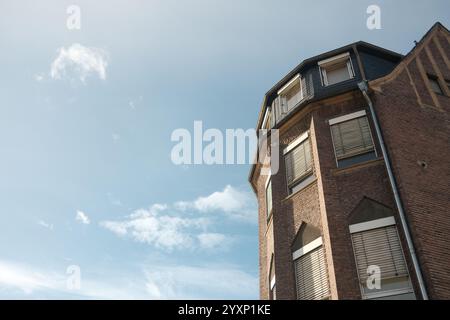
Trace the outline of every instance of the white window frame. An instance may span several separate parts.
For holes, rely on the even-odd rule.
[[[288,153],[304,141],[309,137],[309,136],[308,132],[305,132],[302,134],[288,145],[283,151],[283,155],[285,155]]]
[[[394,225],[396,224],[395,220],[393,216],[388,217],[369,221],[351,225],[349,227],[350,233],[354,233],[367,231],[370,230],[389,226]]]
[[[330,126],[340,123],[355,119],[361,117],[365,116],[367,115],[365,110],[361,110],[356,112],[355,112],[341,116],[334,118],[333,118],[328,121]]]
[[[395,218],[391,215],[390,217],[382,218],[365,222],[349,225],[350,234],[360,232],[362,232],[375,229],[394,225],[396,226]],[[361,284],[359,283],[361,295],[364,299],[373,299],[392,296],[397,295],[410,293],[414,293],[414,290],[412,286],[411,279],[410,275],[408,270],[408,278],[410,287],[406,288],[396,289],[382,292],[378,292],[370,294],[365,293]],[[357,266],[356,256],[355,253],[355,249],[353,245],[353,241],[351,241],[353,254],[355,261],[355,265]],[[357,267],[358,278],[358,282],[360,282],[360,277],[359,272]],[[398,229],[397,232],[398,235]],[[403,246],[402,249],[403,252]]]
[[[276,99],[279,99],[278,104],[280,109],[281,108],[282,108],[281,100],[281,96],[285,95],[285,93],[291,89],[295,84],[298,81],[300,89],[300,99],[298,103],[299,103],[304,99],[304,95],[302,83],[301,79],[302,79],[300,74],[297,74],[287,83],[280,89],[277,91],[277,95],[278,95]],[[283,114],[283,110],[281,110],[281,114]]]
[[[355,78],[355,73],[351,57],[348,51],[347,53],[340,54],[335,56],[318,62],[320,76],[322,85],[325,86],[329,86],[328,80],[326,72],[326,68],[333,65],[343,61],[346,60],[347,71],[348,71],[350,77],[348,80]],[[339,81],[338,83],[330,84],[332,85],[340,83]]]
[[[311,242],[300,248],[294,252],[292,254],[293,261],[294,261],[306,254],[323,245],[323,240],[321,236],[320,237],[316,239]]]
[[[289,196],[291,196],[297,192],[301,190],[315,180],[314,170],[312,167],[309,175],[305,174],[304,179],[299,181],[292,187],[290,187],[288,183],[286,185]],[[288,145],[283,151],[283,157],[294,149],[299,145],[309,138],[309,134],[308,131],[306,131]],[[287,172],[285,169],[285,174],[286,180],[287,182]],[[312,150],[310,150],[311,154],[311,157],[313,157],[312,152]],[[311,165],[313,166],[314,165],[314,161]]]
[[[323,246],[323,239],[322,235],[311,242],[298,249],[292,253],[292,261],[295,263],[296,260],[316,249],[322,246]],[[324,255],[325,261],[325,266],[327,262],[326,258]],[[330,286],[328,282],[328,290],[330,290]],[[329,294],[327,298],[326,296],[325,299],[329,299]],[[327,270],[327,277],[329,277],[328,272]],[[330,294],[330,292],[327,293]],[[324,254],[325,256],[325,251]]]

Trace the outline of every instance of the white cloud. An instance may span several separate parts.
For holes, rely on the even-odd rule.
[[[183,210],[194,209],[203,212],[208,212],[221,211],[226,213],[235,218],[242,218],[256,223],[257,212],[256,211],[256,199],[249,192],[237,189],[229,185],[227,185],[222,191],[218,191],[204,197],[200,197],[193,201],[181,201],[176,203],[175,205],[178,209]]]
[[[147,281],[146,285],[148,294],[154,299],[227,299],[231,297],[235,299],[247,299],[251,298],[256,299],[258,290],[258,278],[232,266],[217,266],[211,265],[203,266],[199,266],[177,265],[179,266],[168,266],[154,267],[146,271]]]
[[[90,220],[88,216],[83,212],[79,210],[77,210],[76,215],[76,221],[78,221],[82,223],[83,224],[90,224]]]
[[[65,270],[57,272],[45,270],[39,270],[33,266],[18,264],[0,260],[0,299],[23,298],[54,299],[74,298],[91,299],[144,299],[149,297],[145,285],[142,284],[142,279],[138,279],[131,277],[130,281],[126,280],[116,281],[116,277],[111,276],[112,279],[107,279],[101,280],[89,278],[82,276],[80,289],[69,289],[67,286],[68,274],[64,273]]]
[[[19,265],[3,261],[0,261],[0,287],[12,289],[18,289],[22,291],[26,294],[31,294],[34,290],[39,289],[51,289],[56,287],[57,281],[53,280],[49,277],[41,273],[30,270],[29,269]]]
[[[40,82],[44,80],[44,75],[40,73],[41,74],[36,74],[34,75],[34,79],[38,82]]]
[[[211,232],[207,230],[211,223],[210,219],[203,216],[198,217],[198,213],[213,212],[217,211],[226,213],[230,217],[256,223],[256,201],[249,192],[239,190],[228,185],[222,190],[205,197],[200,197],[193,201],[177,202],[169,206],[165,204],[154,204],[148,209],[139,209],[124,219],[120,220],[108,220],[100,222],[101,226],[121,237],[129,237],[138,242],[146,243],[153,246],[170,250],[187,248],[192,249],[198,248],[205,249],[228,249],[233,242],[233,238],[226,234]]]
[[[138,104],[142,103],[143,99],[143,96],[141,95],[136,99],[131,99],[129,100],[128,105],[131,110],[135,110]]]
[[[174,248],[191,248],[195,247],[194,238],[195,230],[204,230],[210,222],[204,218],[187,218],[161,213],[168,209],[167,205],[155,204],[148,209],[139,209],[122,221],[104,221],[100,223],[101,226],[111,231],[119,236],[129,236],[135,241],[149,244],[159,248],[165,248],[171,250]]]
[[[226,249],[229,247],[232,242],[232,238],[226,236],[226,235],[219,233],[202,233],[198,235],[197,236],[197,237],[199,241],[200,247],[206,249]]]
[[[69,298],[84,299],[226,299],[230,298],[239,299],[257,299],[258,281],[257,277],[241,270],[237,266],[209,265],[191,266],[193,265],[153,264],[146,265],[139,271],[134,270],[127,274],[106,269],[98,274],[88,276],[82,272],[81,283],[81,288],[76,290],[67,289],[67,275],[63,269],[58,271],[40,270],[33,266],[14,263],[0,260],[0,299],[29,298],[36,299],[65,299]]]
[[[108,64],[108,59],[106,51],[102,49],[93,47],[86,47],[78,43],[74,43],[70,47],[66,48],[63,47],[58,49],[58,55],[51,65],[50,76],[54,79],[60,79],[65,76],[68,76],[70,72],[74,78],[75,77],[84,83],[87,77],[92,74],[97,74],[100,79],[105,80],[106,78],[106,71]]]
[[[42,220],[39,220],[38,222],[38,226],[39,225],[50,230],[53,230],[54,227],[53,224],[48,223]]]

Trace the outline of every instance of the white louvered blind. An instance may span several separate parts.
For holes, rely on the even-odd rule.
[[[380,267],[381,275],[381,279],[385,279],[408,276],[408,272],[404,258],[396,227],[391,226],[365,231],[352,234],[352,239],[359,277],[362,284],[365,285],[368,277],[367,268],[372,265],[376,265]]]
[[[332,125],[331,128],[334,146],[337,159],[341,159],[347,157],[370,151],[374,148],[367,117],[366,116]]]
[[[301,100],[302,99],[301,92],[300,80],[299,80],[287,91],[286,95],[287,111],[289,111],[293,109]]]
[[[298,179],[302,177],[306,174],[312,170],[312,165],[311,150],[310,146],[309,139],[307,139],[300,144],[291,151],[285,155],[286,170],[287,176],[287,182],[289,186]]]
[[[300,300],[318,300],[326,298],[329,296],[329,287],[323,245],[302,256],[294,261],[297,293],[297,298]]]
[[[352,76],[349,72],[348,64],[344,62],[344,63],[337,64],[331,67],[325,69],[326,74],[327,84],[330,85],[338,83],[352,78]]]

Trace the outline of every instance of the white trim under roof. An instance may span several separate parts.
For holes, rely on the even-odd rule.
[[[322,237],[319,237],[306,245],[297,250],[292,254],[293,258],[293,260],[295,260],[306,254],[319,247],[323,244],[323,242]]]
[[[345,60],[343,59],[349,58],[350,55],[347,51],[346,53],[340,54],[324,60],[318,62],[319,67],[320,66],[324,66],[325,67],[326,65],[334,63],[339,61],[340,60]]]
[[[280,94],[287,89],[292,86],[294,82],[300,78],[300,74],[297,74],[297,75],[293,77],[290,81],[279,90],[278,90],[277,94],[279,95]]]
[[[374,229],[388,226],[393,225],[395,225],[395,220],[393,216],[383,218],[366,222],[355,224],[349,226],[350,232],[351,233],[353,233],[365,231]]]
[[[329,125],[332,125],[350,120],[361,117],[366,115],[366,111],[365,110],[361,110],[353,113],[348,114],[335,118],[329,120]]]
[[[283,154],[284,155],[286,154],[297,146],[301,143],[308,138],[308,132],[305,132],[297,138],[292,142],[284,149]]]

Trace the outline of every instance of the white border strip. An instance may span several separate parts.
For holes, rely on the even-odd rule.
[[[297,138],[292,142],[284,149],[283,154],[284,155],[293,149],[301,143],[308,138],[308,132],[305,132]]]
[[[366,222],[355,224],[349,226],[350,232],[351,233],[361,232],[364,231],[383,227],[393,225],[395,225],[395,220],[393,216],[383,218]]]
[[[360,110],[362,111],[359,111],[345,115],[335,118],[329,120],[329,125],[332,125],[350,120],[361,117],[366,115],[366,111],[364,110]]]
[[[266,108],[264,117],[261,127],[261,129],[264,129],[266,125],[268,120],[268,115],[270,111],[269,108],[270,107]]]
[[[320,237],[318,238],[304,246],[297,250],[293,253],[293,260],[295,260],[306,254],[315,249],[323,244],[323,242],[322,237]]]
[[[347,53],[340,54],[336,56],[320,61],[318,63],[319,66],[322,66],[335,61],[338,60],[349,57],[350,56],[349,52],[345,52]]]
[[[274,287],[276,282],[275,275],[274,275],[270,282],[270,288],[272,291]]]
[[[293,78],[277,92],[278,95],[287,89],[298,79],[299,79],[300,75],[301,74],[298,74]]]

